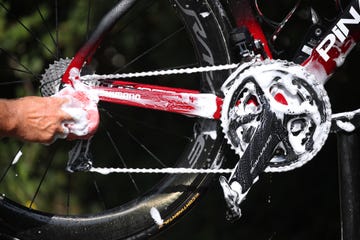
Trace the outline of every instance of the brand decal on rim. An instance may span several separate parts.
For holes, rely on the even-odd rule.
[[[165,227],[163,226],[167,225],[172,222],[188,209],[196,200],[197,199],[199,198],[200,194],[201,193],[196,193],[182,208],[169,218],[164,221],[163,222],[159,227],[160,228]]]
[[[184,8],[179,2],[180,1],[176,1],[179,7],[185,14],[193,19],[194,19],[194,23],[192,24],[190,30],[193,31],[197,41],[201,47],[197,48],[202,52],[200,52],[202,60],[203,61],[210,66],[216,65],[215,64],[214,57],[207,43],[208,37],[202,24],[198,14],[194,11],[189,8],[189,9],[185,8],[188,7],[186,4]],[[207,72],[205,73],[207,82],[212,89],[214,92],[214,88],[212,83],[214,79],[213,73],[211,72]],[[202,21],[210,21],[210,19],[206,18],[206,19]]]

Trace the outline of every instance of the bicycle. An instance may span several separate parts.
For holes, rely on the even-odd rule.
[[[149,15],[143,15],[151,24],[157,21],[150,1],[129,0],[116,2],[101,21],[95,20],[96,28],[79,51],[65,54],[74,58],[60,58],[63,47],[52,49],[41,43],[43,58],[53,54],[57,60],[48,62],[49,67],[37,66],[44,74],[37,76],[26,66],[15,60],[14,55],[2,47],[2,52],[10,63],[10,76],[28,78],[24,71],[30,72],[38,82],[21,81],[20,85],[33,94],[38,90],[44,95],[52,95],[64,84],[80,80],[96,91],[102,101],[98,106],[102,113],[100,130],[91,141],[58,142],[48,147],[19,144],[11,140],[5,146],[14,149],[0,182],[7,194],[0,198],[1,233],[10,239],[98,239],[147,238],[168,227],[187,212],[200,198],[216,175],[233,173],[230,178],[240,182],[240,191],[223,179],[226,201],[230,208],[230,218],[240,216],[238,192],[245,194],[263,171],[286,171],[301,167],[316,155],[324,143],[332,125],[333,131],[352,130],[358,125],[358,112],[354,111],[349,119],[345,113],[331,117],[329,100],[319,81],[325,82],[353,48],[359,22],[360,11],[358,2],[353,0],[345,10],[340,1],[336,1],[339,17],[326,25],[322,25],[315,10],[309,7],[312,22],[297,54],[276,52],[275,42],[300,6],[300,0],[279,25],[264,15],[258,1],[183,1],[157,2],[159,11],[172,7],[181,21],[165,16],[168,23],[177,30],[169,32],[166,26],[158,30],[166,36],[160,41],[154,36],[154,46],[150,42],[151,36],[146,36],[147,42],[125,38],[135,33],[127,26],[134,21],[133,17],[145,9]],[[291,89],[287,83],[280,81],[269,90],[283,115],[290,114],[288,105],[305,106],[291,121],[290,140],[283,142],[285,131],[280,124],[271,125],[281,117],[272,115],[272,111],[266,110],[272,106],[259,90],[266,88],[250,78],[257,72],[264,74],[275,69],[287,75],[295,73],[299,81],[293,84],[297,89]],[[114,47],[116,42],[123,44],[137,41],[136,48],[144,44],[146,53],[135,57],[124,66],[124,55]],[[37,32],[30,29],[23,21],[32,21],[19,19],[10,7],[16,8],[17,3],[3,2],[1,6],[8,18],[12,19],[38,42]],[[234,160],[252,152],[264,157],[251,164],[252,171],[234,172]],[[51,197],[58,202],[61,197],[65,205],[41,206],[43,189],[56,187],[71,190]],[[36,180],[31,192],[17,197],[12,193],[13,179],[23,175],[27,182]],[[34,10],[40,22],[48,20],[42,5],[23,8],[24,14]],[[57,42],[66,36],[56,31],[52,33],[49,24],[43,28],[50,33],[47,42]],[[264,33],[252,9],[265,24],[276,28],[270,37]],[[245,139],[255,136],[267,148],[258,149]],[[104,6],[95,9],[86,8],[84,20],[90,24],[89,17]],[[70,150],[81,154],[71,154],[66,173],[63,164]],[[166,50],[152,58],[147,54],[161,47]],[[62,173],[55,186],[48,175]],[[56,11],[53,20],[68,16],[57,13],[59,5],[55,0]],[[26,171],[27,164],[36,164],[36,172]],[[107,180],[124,186],[109,189]],[[20,50],[30,49],[32,45],[26,41]],[[281,133],[270,139],[274,127]],[[90,27],[80,27],[86,36]],[[289,97],[292,91],[298,91],[295,99]],[[77,30],[65,29],[70,34],[78,34]],[[249,162],[242,162],[242,169],[247,169]],[[183,49],[193,49],[190,57]],[[142,179],[138,179],[138,173],[147,173]],[[266,131],[268,142],[261,141]],[[154,29],[142,29],[146,35]],[[226,153],[232,160],[224,162]],[[166,174],[164,179],[153,173]],[[190,41],[183,36],[184,31],[189,35]],[[174,37],[179,37],[180,41],[170,42]],[[242,107],[246,113],[233,110]],[[84,198],[90,195],[96,195],[88,201]],[[173,156],[181,156],[175,164]],[[267,60],[282,57],[283,61]],[[314,134],[320,138],[312,143]],[[124,81],[138,77],[139,81]],[[129,181],[134,189],[129,193]],[[262,130],[254,133],[254,126]],[[72,198],[70,192],[80,195]],[[87,204],[72,203],[81,200]],[[133,55],[133,48],[126,54]],[[137,160],[125,161],[131,157]],[[122,189],[130,196],[124,196]],[[266,159],[271,154],[273,159]]]

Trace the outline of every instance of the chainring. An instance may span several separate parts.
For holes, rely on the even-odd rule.
[[[300,167],[313,158],[323,146],[328,136],[331,125],[331,108],[328,96],[322,84],[317,81],[315,76],[306,71],[304,67],[290,62],[277,60],[266,60],[257,62],[231,75],[224,84],[222,90],[225,96],[222,111],[221,123],[225,137],[230,145],[241,158],[250,142],[254,136],[257,129],[263,128],[260,115],[267,111],[275,114],[277,119],[282,124],[285,134],[279,135],[279,144],[274,148],[266,167],[265,171],[272,172],[278,172],[291,170]]]

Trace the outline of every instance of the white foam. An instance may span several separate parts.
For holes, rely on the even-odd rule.
[[[92,167],[89,171],[91,172],[95,172],[103,175],[107,175],[115,172],[114,171],[114,170],[110,168],[96,168]]]
[[[203,12],[199,14],[204,18],[208,17],[210,14],[209,12]]]
[[[62,134],[58,134],[55,138],[66,138],[70,133],[79,136],[84,136],[88,135],[90,130],[91,130],[89,126],[94,123],[92,121],[95,114],[97,114],[97,103],[99,99],[98,95],[89,87],[79,81],[75,80],[74,79],[73,86],[67,86],[59,92],[53,96],[66,98],[69,100],[64,104],[62,105],[61,110],[65,112],[71,116],[73,120],[63,122],[62,124],[64,131]],[[74,72],[72,75],[76,75]]]
[[[353,132],[356,128],[352,123],[339,120],[337,120],[336,123],[338,127],[347,132]]]
[[[162,218],[160,213],[157,208],[153,207],[150,210],[150,214],[151,216],[154,220],[157,225],[161,226],[164,222]]]
[[[19,150],[12,162],[12,166],[13,165],[17,164],[19,160],[23,154],[21,150]]]
[[[217,138],[217,134],[216,130],[212,130],[214,131],[206,131],[202,133],[205,135],[211,136],[209,137],[213,140],[215,140]]]

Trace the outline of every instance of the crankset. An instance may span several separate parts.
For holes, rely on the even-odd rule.
[[[222,90],[225,96],[221,116],[221,122],[225,136],[232,149],[237,153],[240,159],[229,179],[220,178],[220,183],[224,190],[225,198],[231,210],[230,218],[240,217],[239,203],[261,173],[265,171],[287,171],[301,166],[313,158],[318,151],[322,148],[329,134],[331,125],[331,109],[329,99],[322,84],[318,83],[316,77],[306,71],[304,67],[285,61],[266,60],[257,62],[247,69],[233,74],[224,84]]]

